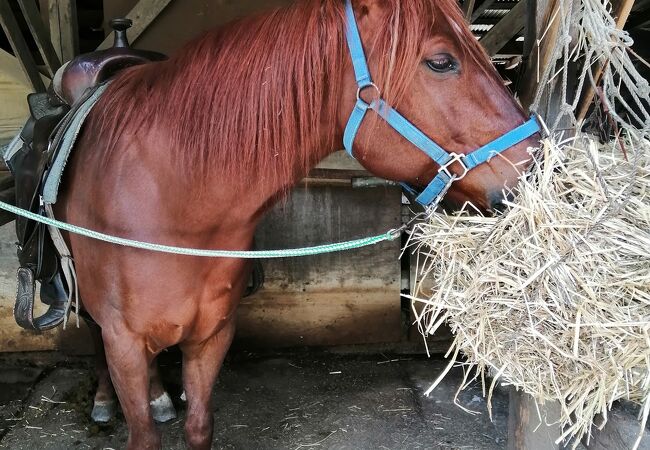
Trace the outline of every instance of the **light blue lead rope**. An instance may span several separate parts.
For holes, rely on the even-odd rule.
[[[386,233],[361,239],[297,249],[248,251],[210,250],[188,248],[149,243],[112,236],[85,228],[66,223],[31,212],[0,201],[0,208],[11,213],[69,232],[97,240],[122,246],[170,254],[216,258],[265,259],[308,256],[352,250],[377,244],[382,242],[395,240],[400,236],[402,229],[391,230]]]

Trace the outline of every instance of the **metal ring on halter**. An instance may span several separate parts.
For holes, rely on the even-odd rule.
[[[381,91],[375,83],[371,82],[368,84],[358,88],[357,93],[357,101],[363,101],[367,104],[369,105],[373,103],[375,101],[369,103],[362,99],[361,96],[362,91],[363,91],[369,88],[374,88],[377,94],[376,101],[377,99],[377,101],[381,99]]]
[[[462,180],[466,176],[470,169],[468,167],[465,161],[465,155],[454,153],[449,153],[450,158],[447,163],[446,163],[440,167],[439,172],[444,172],[451,178],[455,181]],[[460,176],[453,173],[449,170],[450,166],[456,162],[460,164],[464,172]]]

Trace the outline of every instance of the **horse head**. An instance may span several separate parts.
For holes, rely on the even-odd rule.
[[[356,0],[348,4],[348,45],[354,36],[350,37],[350,22],[357,27],[372,82],[360,81],[359,56],[353,55],[343,76],[342,86],[345,98],[341,103],[339,115],[341,129],[346,128],[346,134],[353,134],[348,146],[363,166],[373,173],[384,178],[407,183],[418,188],[425,188],[440,173],[441,165],[388,124],[380,119],[392,114],[378,106],[373,117],[357,124],[359,132],[350,131],[354,117],[350,118],[350,106],[355,100],[355,92],[361,99],[361,108],[382,102],[391,107],[447,153],[455,156],[444,169],[456,179],[442,201],[446,207],[457,209],[469,201],[483,211],[492,211],[500,208],[505,197],[509,196],[530,159],[528,148],[539,143],[534,137],[537,127],[496,154],[467,171],[462,159],[474,151],[522,126],[529,118],[509,93],[486,53],[472,34],[454,0]]]

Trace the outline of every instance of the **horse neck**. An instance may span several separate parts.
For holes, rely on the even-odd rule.
[[[294,187],[308,176],[311,170],[327,157],[342,148],[343,133],[335,127],[328,128],[324,127],[322,131],[319,143],[309,148],[306,155],[307,163],[296,155],[292,163],[292,169],[289,176],[284,178],[264,176],[256,178],[260,172],[253,169],[247,176],[235,176],[239,181],[239,197],[244,196],[249,198],[249,205],[254,216],[258,216],[286,197]],[[333,146],[332,143],[341,143]],[[238,181],[233,181],[236,185]]]

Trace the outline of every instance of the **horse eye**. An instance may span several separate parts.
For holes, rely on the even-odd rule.
[[[453,57],[449,55],[438,55],[432,59],[427,59],[426,62],[427,66],[433,71],[439,73],[443,73],[451,71],[456,70],[457,64]]]

